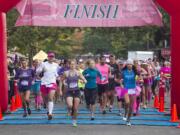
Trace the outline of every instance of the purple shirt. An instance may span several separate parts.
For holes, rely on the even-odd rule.
[[[69,70],[71,68],[67,67],[63,67],[58,70],[58,75],[63,75],[64,73],[65,72]]]
[[[26,69],[19,68],[17,71],[15,78],[16,79],[20,80],[19,81],[19,86],[22,87],[26,86],[27,87],[31,86],[32,84],[33,79],[35,74],[34,70],[30,68]]]

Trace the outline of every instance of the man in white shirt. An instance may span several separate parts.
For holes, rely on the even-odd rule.
[[[41,80],[41,90],[44,101],[44,103],[48,106],[48,110],[47,114],[48,116],[48,120],[51,120],[52,118],[52,114],[54,106],[53,100],[55,95],[55,93],[57,89],[57,87],[56,80],[58,76],[58,72],[59,66],[58,64],[54,63],[55,54],[51,52],[49,52],[48,55],[48,61],[44,62],[38,67],[36,73],[37,71],[37,74],[43,73],[43,76]]]

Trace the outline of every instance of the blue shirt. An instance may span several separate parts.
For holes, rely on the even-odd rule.
[[[134,71],[132,71],[134,70],[130,71],[127,69],[125,69],[122,73],[123,80],[124,88],[128,89],[132,89],[136,88],[136,78],[135,80],[136,75]]]
[[[86,85],[85,83],[85,88],[92,89],[97,88],[97,84],[96,79],[98,75],[102,80],[102,76],[100,72],[96,69],[86,68],[88,69],[84,70],[83,74],[87,81]]]

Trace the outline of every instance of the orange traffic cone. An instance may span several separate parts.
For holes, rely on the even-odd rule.
[[[4,120],[3,119],[3,117],[1,107],[0,108],[0,121]]]
[[[158,110],[159,106],[159,100],[157,94],[154,99],[154,108],[157,108]]]
[[[171,122],[178,122],[177,108],[175,103],[174,105],[173,103],[173,107],[171,113]]]
[[[16,111],[16,108],[15,101],[14,97],[12,97],[11,102],[10,111],[12,112]]]
[[[159,112],[164,112],[164,98],[162,96],[160,99]]]
[[[16,107],[16,108],[20,109],[18,108],[22,108],[22,102],[21,98],[19,94],[17,94],[15,99],[15,103]]]

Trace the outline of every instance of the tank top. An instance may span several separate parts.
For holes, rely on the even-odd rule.
[[[78,77],[77,73],[73,76],[71,76],[69,71],[68,70],[67,75],[68,75],[66,79],[67,87],[68,92],[69,91],[72,91],[79,90],[78,86],[79,76]]]
[[[107,64],[101,65],[100,64],[96,64],[96,67],[99,71],[101,73],[102,76],[102,80],[100,79],[100,77],[97,77],[97,84],[106,84],[109,83],[108,79],[109,80],[109,66]],[[104,80],[102,81],[102,80]]]

